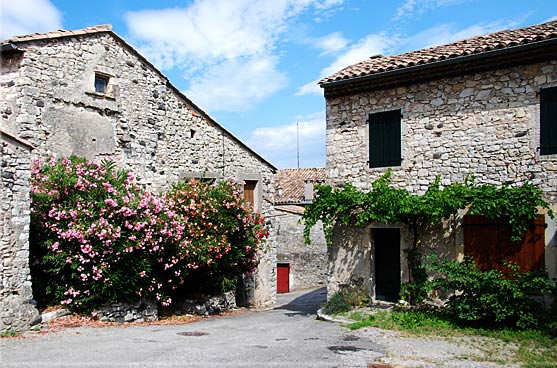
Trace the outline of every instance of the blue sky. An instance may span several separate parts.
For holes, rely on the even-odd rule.
[[[159,68],[173,83],[207,113],[279,168],[296,167],[296,134],[298,124],[301,168],[325,166],[325,102],[322,91],[316,84],[319,79],[375,54],[391,55],[505,29],[522,27],[557,19],[557,0],[410,0],[388,1],[342,0],[163,0],[156,1],[116,0],[78,1],[74,0],[0,0],[0,40],[14,35],[63,29],[75,29],[106,23],[113,24],[113,30],[124,38]]]

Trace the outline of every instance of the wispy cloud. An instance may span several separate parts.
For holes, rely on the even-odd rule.
[[[441,7],[453,5],[469,1],[471,0],[405,0],[401,6],[397,8],[393,20],[397,20],[422,14],[430,10]]]
[[[142,52],[159,67],[163,69],[179,68],[190,84],[186,92],[203,107],[215,111],[226,111],[247,109],[254,103],[273,94],[285,85],[286,78],[279,70],[279,38],[288,31],[288,27],[300,14],[310,11],[319,14],[343,2],[338,0],[197,0],[187,7],[127,12],[125,19],[131,36]]]
[[[27,0],[23,1],[9,0],[0,0],[0,39],[7,39],[13,36],[41,32],[46,32],[62,28],[62,19],[60,11],[48,0]]]
[[[249,145],[280,168],[293,168],[297,167],[297,134],[299,139],[300,167],[325,167],[325,112],[321,111],[313,114],[301,116],[297,116],[293,122],[282,126],[257,128],[246,140]]]
[[[342,36],[341,32],[335,32],[319,38],[308,40],[308,42],[318,49],[322,50],[322,55],[338,52],[346,47],[350,41]]]
[[[374,55],[380,54],[384,54],[390,51],[397,42],[398,38],[395,36],[389,36],[382,34],[371,34],[364,38],[352,44],[342,53],[338,55],[332,63],[320,71],[319,78],[303,85],[298,90],[297,95],[316,94],[322,94],[322,90],[317,84],[320,79],[336,72],[355,63],[362,61]]]
[[[400,40],[397,49],[401,51],[410,51],[444,44],[476,36],[495,32],[507,29],[516,28],[524,21],[523,16],[519,19],[502,20],[486,23],[482,23],[474,24],[464,28],[460,29],[454,24],[441,24],[430,28],[406,38]]]

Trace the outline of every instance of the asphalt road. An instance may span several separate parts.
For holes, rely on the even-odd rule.
[[[23,339],[1,339],[0,344],[0,367],[290,367],[367,367],[367,363],[373,361],[384,354],[384,349],[368,339],[351,335],[349,331],[336,324],[316,320],[315,312],[325,299],[325,289],[279,295],[277,308],[264,311],[252,311],[232,316],[207,318],[191,324],[177,325],[66,329],[61,332],[34,336]]]

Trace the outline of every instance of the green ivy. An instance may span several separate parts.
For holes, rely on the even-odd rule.
[[[421,263],[421,254],[419,248],[419,231],[429,225],[439,224],[443,219],[448,220],[455,217],[459,210],[469,208],[469,214],[476,215],[481,214],[490,219],[505,217],[511,226],[511,241],[520,240],[537,216],[538,208],[547,209],[549,215],[553,218],[553,213],[543,198],[543,193],[539,188],[528,182],[518,186],[505,186],[499,187],[489,184],[476,184],[473,177],[445,186],[441,188],[439,176],[429,187],[425,194],[421,195],[410,193],[405,189],[395,188],[391,181],[391,170],[388,170],[384,175],[371,183],[372,191],[362,192],[349,183],[340,188],[333,188],[327,185],[316,185],[316,194],[312,204],[306,208],[301,220],[305,224],[304,233],[306,241],[309,245],[309,233],[311,228],[321,220],[328,244],[332,245],[332,230],[336,223],[351,226],[363,226],[375,222],[393,224],[401,223],[407,225],[413,236],[409,251],[409,279],[411,284],[418,284],[407,289],[409,302],[420,301],[426,287],[427,279]]]

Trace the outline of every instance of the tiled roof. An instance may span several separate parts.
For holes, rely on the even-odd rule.
[[[303,215],[304,211],[305,211],[305,207],[300,205],[279,205],[275,206],[275,210],[292,213],[299,215]]]
[[[495,50],[505,49],[509,48],[557,38],[557,20],[541,24],[513,30],[506,30],[490,34],[469,38],[449,44],[424,49],[387,57],[376,56],[345,68],[334,74],[321,80],[319,84],[326,87],[328,83],[368,76],[375,74],[443,61],[476,54],[480,54]]]
[[[13,42],[13,43],[29,41],[33,41],[45,39],[52,39],[57,38],[77,36],[105,32],[112,32],[112,25],[108,24],[104,24],[102,25],[98,25],[91,27],[75,30],[59,30],[46,33],[38,33],[27,35],[14,36],[6,42]]]
[[[277,189],[277,196],[276,203],[300,203],[305,201],[304,193],[304,182],[323,182],[325,179],[326,173],[324,168],[303,168],[301,169],[289,169],[279,170],[275,175],[275,182]]]

